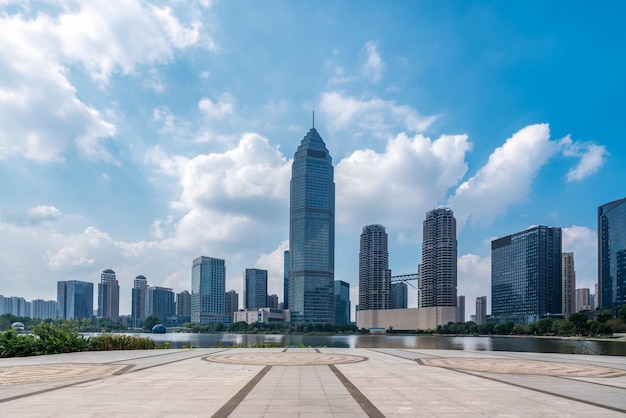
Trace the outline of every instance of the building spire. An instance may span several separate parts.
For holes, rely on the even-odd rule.
[[[312,128],[314,128],[314,124],[315,120],[314,110],[313,109],[312,124]]]

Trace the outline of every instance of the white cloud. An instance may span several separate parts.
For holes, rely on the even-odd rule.
[[[365,133],[370,136],[381,137],[387,137],[400,131],[421,132],[428,128],[436,118],[436,116],[424,117],[418,114],[416,110],[408,106],[398,105],[394,102],[375,98],[367,100],[360,100],[353,97],[347,96],[340,92],[334,91],[323,93],[320,100],[320,107],[332,130],[350,130],[351,136],[356,137]]]
[[[288,240],[283,240],[275,250],[267,254],[261,254],[258,258],[254,267],[256,268],[268,270],[268,294],[277,294],[280,301],[283,301],[284,289],[284,252],[289,249],[289,244]]]
[[[567,174],[567,182],[581,181],[585,178],[595,173],[600,169],[604,162],[604,157],[608,154],[604,146],[586,142],[580,143],[574,143],[569,135],[561,140],[563,148],[563,154],[567,156],[580,158],[577,166],[569,170]]]
[[[205,113],[208,117],[216,119],[221,119],[234,113],[235,100],[233,96],[228,93],[223,93],[220,97],[218,101],[214,103],[211,99],[207,98],[202,99],[198,104],[199,109]]]
[[[390,227],[410,228],[417,225],[416,214],[421,214],[445,198],[450,187],[456,186],[467,170],[464,157],[471,147],[466,135],[442,136],[434,141],[419,134],[412,138],[400,133],[397,137],[389,139],[385,150],[382,154],[371,150],[357,150],[337,164],[335,177],[337,190],[342,190],[337,195],[337,226],[355,228],[371,223],[380,223]]]
[[[100,111],[82,101],[67,76],[69,66],[78,64],[87,70],[92,77],[106,84],[112,72],[133,73],[140,67],[172,61],[175,50],[197,44],[203,35],[200,22],[194,19],[187,25],[182,24],[167,6],[162,8],[138,0],[124,2],[124,8],[113,2],[76,1],[58,8],[50,7],[47,13],[29,14],[30,7],[15,9],[0,16],[0,54],[3,58],[0,62],[0,159],[18,156],[30,160],[45,162],[62,161],[66,153],[74,148],[89,159],[116,162],[106,147],[106,139],[116,136],[116,127],[102,116]],[[153,69],[148,69],[148,85],[158,90],[164,87]]]
[[[21,226],[38,226],[45,223],[52,223],[57,221],[61,216],[61,211],[54,206],[44,205],[40,205],[22,212],[13,213],[3,216],[4,220],[7,224]]]
[[[363,48],[363,52],[365,56],[365,63],[363,64],[362,71],[365,77],[375,82],[380,80],[384,64],[378,52],[377,47],[377,43],[373,41],[368,41]]]
[[[529,193],[533,179],[537,176],[538,172],[559,149],[558,142],[550,140],[550,132],[547,124],[528,125],[516,133],[490,155],[488,162],[471,178],[458,187],[455,194],[449,200],[448,204],[455,211],[455,215],[461,227],[469,219],[476,223],[488,224],[497,216],[505,212],[508,206],[526,200]]]

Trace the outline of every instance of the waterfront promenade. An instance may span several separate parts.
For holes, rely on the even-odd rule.
[[[95,416],[118,417],[183,417],[443,417],[492,416],[511,417],[578,416],[624,416],[626,412],[626,357],[528,353],[408,349],[379,349],[315,348],[222,349],[216,348],[102,352],[89,352],[22,358],[0,359],[0,414],[4,417],[74,417]]]

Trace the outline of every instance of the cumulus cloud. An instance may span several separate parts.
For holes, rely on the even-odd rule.
[[[423,117],[416,110],[408,106],[398,105],[394,102],[375,98],[363,100],[348,96],[341,92],[333,91],[323,93],[320,100],[320,107],[332,130],[350,129],[352,136],[358,136],[364,133],[377,137],[387,137],[400,131],[421,132],[428,128],[436,118],[436,116]]]
[[[289,249],[289,244],[288,240],[283,240],[275,250],[269,253],[261,254],[258,258],[254,267],[256,268],[268,270],[268,294],[277,294],[280,301],[283,301],[284,289],[284,252]]]
[[[4,220],[9,224],[24,226],[37,226],[46,223],[52,223],[57,221],[61,216],[60,210],[53,206],[45,205],[40,205],[20,213],[12,213],[4,216]]]
[[[384,64],[377,49],[377,43],[373,41],[368,41],[365,45],[363,49],[363,53],[365,57],[365,61],[362,68],[362,71],[365,77],[375,82],[380,80]]]
[[[31,160],[45,162],[62,161],[68,150],[75,149],[90,159],[116,162],[106,147],[106,139],[116,136],[116,126],[102,116],[101,112],[80,99],[75,87],[70,83],[67,75],[69,66],[80,65],[95,79],[105,84],[113,72],[125,74],[133,73],[138,67],[170,62],[176,49],[184,48],[199,42],[201,26],[199,21],[193,20],[186,26],[166,7],[158,7],[139,0],[124,2],[124,8],[113,2],[76,1],[62,8],[49,7],[46,12],[30,16],[28,7],[15,8],[0,15],[0,25],[3,29],[0,33],[0,80],[0,159],[17,156]],[[157,90],[163,88],[158,76],[151,68],[148,72],[148,86]]]
[[[575,157],[579,158],[578,164],[567,172],[567,182],[580,181],[595,173],[600,169],[604,162],[604,158],[607,154],[605,147],[597,144],[586,142],[580,143],[574,143],[569,135],[561,140],[564,155],[570,157]]]
[[[491,296],[490,292],[491,286],[491,256],[484,257],[474,254],[466,254],[461,256],[457,260],[458,290],[457,295],[465,295],[465,300],[466,312],[465,310],[466,321],[470,320],[469,315],[475,312],[475,301],[477,297],[483,296],[487,296],[488,312],[490,312],[491,300]]]
[[[444,135],[434,140],[419,134],[411,138],[402,133],[388,141],[385,151],[380,153],[370,150],[357,150],[337,164],[335,177],[337,190],[342,190],[337,195],[337,224],[343,227],[357,227],[371,223],[381,223],[390,227],[404,227],[416,225],[416,214],[423,213],[434,204],[445,199],[450,187],[456,186],[467,170],[465,156],[471,147],[466,135]]]
[[[540,170],[559,149],[558,141],[550,141],[550,132],[547,124],[536,124],[525,127],[506,140],[505,144],[498,148],[491,154],[487,163],[471,178],[460,185],[448,203],[455,211],[455,215],[460,225],[470,219],[474,222],[486,224],[491,222],[496,216],[501,214],[512,204],[525,200],[529,194],[532,182]]]
[[[235,101],[233,96],[228,93],[223,93],[220,97],[217,102],[213,102],[210,98],[205,98],[200,101],[198,105],[199,109],[206,115],[211,118],[217,119],[221,119],[229,115],[233,114]]]

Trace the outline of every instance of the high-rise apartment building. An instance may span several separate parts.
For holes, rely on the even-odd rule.
[[[487,311],[487,296],[481,296],[476,298],[476,305],[475,324],[480,325],[486,323]]]
[[[456,322],[459,323],[464,323],[465,321],[465,297],[464,295],[460,295],[458,296],[457,297],[457,313]]]
[[[233,320],[233,314],[238,311],[238,295],[235,290],[231,290],[225,293],[225,315],[229,318],[232,323]]]
[[[268,276],[268,271],[260,269],[246,269],[244,273],[244,309],[248,310],[252,310],[268,306],[267,301],[268,296],[267,292]]]
[[[216,323],[225,321],[224,308],[225,280],[225,260],[202,256],[193,260],[192,269],[191,304],[191,322],[196,323]]]
[[[134,280],[134,284],[132,289],[131,298],[131,316],[134,326],[139,327],[143,322],[147,316],[146,314],[145,301],[145,293],[148,286],[146,277],[142,275],[138,275]]]
[[[151,316],[155,316],[162,322],[166,322],[168,318],[175,315],[175,295],[172,289],[158,286],[149,286],[145,291],[145,311],[146,317]]]
[[[456,220],[450,208],[438,208],[427,212],[423,224],[422,261],[419,273],[419,293],[418,298],[420,307],[447,306],[456,306],[457,300],[457,255]]]
[[[105,269],[101,275],[101,281],[98,285],[98,317],[115,321],[119,321],[119,284],[116,279],[116,275],[114,271],[110,269]]]
[[[407,309],[408,305],[408,285],[404,282],[391,282],[391,294],[390,309]]]
[[[580,288],[576,290],[576,312],[588,311],[591,310],[590,292],[590,288]]]
[[[346,325],[350,323],[350,286],[347,282],[339,280],[334,280],[334,302],[335,316],[334,321],[335,325]]]
[[[61,319],[85,319],[93,317],[93,308],[94,288],[93,283],[72,280],[70,281],[61,281],[57,282],[57,313],[56,318]]]
[[[189,322],[191,315],[191,294],[186,290],[176,294],[176,315],[180,318],[181,322]]]
[[[383,225],[369,225],[362,228],[360,239],[359,266],[359,310],[371,310],[390,309],[391,305],[391,272],[389,269],[388,236]]]
[[[626,197],[598,207],[598,282],[599,286],[598,293],[598,308],[603,309],[610,309],[626,304]]]
[[[567,318],[573,313],[577,312],[576,307],[576,276],[574,264],[574,254],[571,252],[562,254],[562,312],[565,318]]]
[[[31,314],[29,315],[31,318],[48,319],[56,319],[56,301],[47,301],[40,299],[36,299],[31,301]]]
[[[272,294],[267,296],[267,303],[266,307],[274,309],[278,309],[279,304],[278,299],[278,295],[276,294]]]
[[[535,226],[524,231],[492,241],[491,261],[492,315],[516,322],[526,324],[533,322],[544,316],[562,313],[562,236],[560,227]]]
[[[334,265],[335,221],[335,189],[332,159],[324,142],[315,128],[312,128],[302,140],[294,156],[290,186],[289,279],[288,305],[292,323],[334,323]]]

